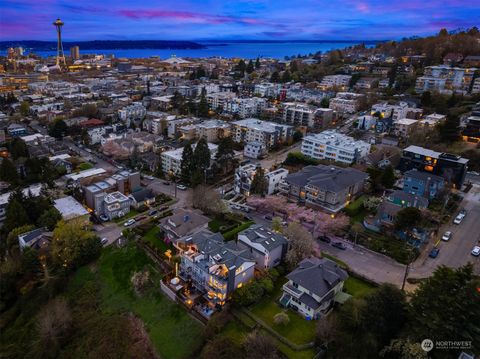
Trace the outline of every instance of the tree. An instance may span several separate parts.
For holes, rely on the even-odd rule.
[[[227,212],[227,207],[221,198],[219,193],[213,189],[208,187],[204,185],[199,185],[193,188],[192,195],[192,206],[199,209],[208,214],[217,215]]]
[[[392,166],[389,166],[384,169],[382,174],[381,177],[381,182],[384,187],[388,189],[392,188],[395,183],[395,175],[394,170]]]
[[[256,194],[261,196],[265,196],[267,194],[268,188],[268,181],[266,177],[265,176],[265,172],[261,166],[258,166],[256,169],[255,174],[252,180],[250,188],[250,194]]]
[[[213,358],[224,359],[238,359],[245,358],[241,347],[229,338],[225,336],[218,336],[218,335],[207,341],[206,346],[204,346],[200,355],[200,359],[209,359]]]
[[[211,155],[209,149],[208,144],[205,138],[201,138],[197,143],[193,154],[193,161],[195,168],[203,172],[207,170],[210,166]]]
[[[282,223],[282,218],[277,216],[275,217],[273,217],[271,224],[271,229],[276,232],[280,232],[283,230]]]
[[[288,238],[289,244],[289,249],[286,256],[286,261],[290,268],[295,268],[301,260],[302,260],[314,254],[314,242],[311,234],[300,224],[296,222],[291,222],[285,230],[284,235]]]
[[[190,144],[188,142],[184,147],[182,153],[182,157],[180,167],[180,173],[181,181],[185,183],[190,183],[191,179],[194,169],[194,162],[193,150]]]
[[[49,128],[49,135],[58,139],[60,139],[64,137],[68,130],[68,127],[66,123],[62,119],[58,119],[53,122],[53,123]]]
[[[328,97],[323,97],[321,101],[321,103],[320,103],[322,108],[329,108],[329,105],[330,101]]]
[[[254,65],[251,59],[248,63],[248,65],[246,67],[246,71],[249,75],[250,74],[255,71]]]
[[[448,115],[446,120],[442,123],[438,125],[439,133],[441,141],[444,142],[451,143],[459,140],[460,136],[460,122],[458,116]]]
[[[419,342],[413,342],[408,339],[395,339],[380,352],[380,357],[390,359],[427,359],[428,355],[426,351],[422,349]]]
[[[245,349],[247,359],[275,359],[279,358],[278,349],[271,338],[257,331],[253,331],[247,335],[244,341],[243,345]]]
[[[439,36],[442,37],[448,36],[448,32],[447,29],[443,28],[439,31]]]
[[[295,142],[299,142],[303,137],[303,133],[301,131],[297,130],[296,130],[293,135],[293,141]]]
[[[25,142],[20,138],[14,138],[10,144],[9,148],[9,152],[10,152],[13,159],[15,160],[19,158],[25,158],[29,157],[28,147],[27,146]]]
[[[413,207],[407,207],[400,210],[396,215],[394,223],[397,230],[408,230],[418,225],[422,220],[422,215],[421,211],[417,208]]]
[[[422,93],[421,97],[421,101],[422,107],[430,107],[432,104],[432,98],[431,93],[430,91],[426,91]]]
[[[280,82],[280,76],[278,71],[274,71],[271,76],[270,81],[274,83],[276,83]]]
[[[480,291],[478,290],[480,283],[473,271],[473,265],[470,263],[462,267],[454,269],[445,266],[441,266],[436,269],[433,275],[422,281],[411,297],[409,329],[411,333],[411,339],[418,341],[428,338],[434,341],[449,339],[454,332],[456,341],[471,341],[473,353],[480,350],[480,331],[478,327],[480,320]]]
[[[30,106],[28,102],[29,101],[24,101],[20,104],[19,109],[19,111],[22,116],[27,116],[30,112]]]
[[[378,191],[381,187],[382,177],[382,172],[378,167],[374,166],[367,168],[367,172],[369,175],[369,181],[374,192]]]
[[[324,318],[323,318],[317,322],[316,329],[316,343],[323,346],[328,347],[331,342],[334,341],[337,335],[337,320],[335,316],[330,315]]]
[[[18,236],[24,233],[31,231],[35,229],[35,226],[34,226],[30,224],[26,224],[19,227],[13,229],[8,233],[7,240],[7,249],[9,250],[13,247],[17,245],[18,245]]]
[[[51,252],[55,265],[69,269],[76,268],[89,262],[99,256],[102,247],[99,238],[90,230],[86,226],[85,222],[80,219],[76,219],[66,222],[60,221],[53,232],[53,238]]]
[[[10,159],[4,157],[0,165],[0,179],[10,184],[16,186],[19,182],[19,176],[17,170],[15,166]]]
[[[62,219],[62,217],[60,213],[55,207],[52,207],[48,210],[43,212],[38,219],[37,224],[38,226],[47,228],[51,231],[55,228],[56,224]]]
[[[231,136],[227,136],[220,139],[216,155],[216,162],[221,170],[222,168],[222,173],[228,173],[233,164],[235,152],[234,154],[234,144],[233,140]]]
[[[206,96],[206,89],[204,88],[202,88],[201,92],[200,99],[198,107],[198,116],[203,117],[207,117],[209,114],[209,107],[208,102]]]
[[[6,217],[3,226],[2,230],[6,233],[8,233],[15,228],[31,223],[28,217],[27,213],[20,202],[16,199],[12,200],[10,196],[10,200],[6,208]]]
[[[142,296],[151,283],[150,276],[150,272],[147,270],[142,271],[134,272],[131,278],[131,282],[134,290],[137,296]]]
[[[258,69],[259,69],[261,65],[260,62],[259,58],[257,56],[255,63],[255,68]]]
[[[282,75],[282,82],[285,83],[290,82],[292,78],[291,75],[290,71],[289,70],[285,70]]]

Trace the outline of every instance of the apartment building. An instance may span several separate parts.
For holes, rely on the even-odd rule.
[[[403,172],[404,172],[414,169],[443,177],[447,182],[452,184],[455,188],[461,188],[468,170],[468,159],[462,157],[454,154],[436,152],[432,150],[412,145],[403,150],[398,169]]]
[[[389,118],[391,117],[394,121],[405,118],[415,119],[419,119],[423,114],[423,110],[412,105],[406,102],[402,101],[395,105],[389,104],[385,102],[380,103],[372,105],[371,111],[371,115],[378,114],[380,118]]]
[[[437,91],[441,93],[446,93],[459,92],[464,94],[470,91],[471,84],[474,78],[474,74],[477,68],[463,68],[442,65],[438,66],[429,66],[425,67],[425,71],[423,76],[417,78],[415,88],[416,93],[422,93],[426,91]]]
[[[344,283],[348,276],[347,272],[341,268],[332,259],[311,257],[301,261],[295,270],[287,275],[288,282],[283,285],[282,290],[283,293],[280,299],[280,304],[285,307],[293,309],[307,319],[319,319],[326,315],[335,302],[343,303],[348,296],[342,292]]]
[[[365,99],[365,95],[361,94],[354,93],[348,92],[338,92],[335,98],[331,99],[329,103],[329,108],[342,114],[350,114],[354,113],[358,111],[362,105]]]
[[[180,136],[181,134],[181,128],[188,125],[200,123],[202,121],[198,118],[194,117],[189,117],[185,118],[171,118],[167,119],[167,132],[168,138],[176,138]]]
[[[174,242],[175,247],[179,250],[181,260],[179,268],[178,277],[190,285],[198,292],[204,295],[212,307],[219,305],[223,306],[237,288],[240,288],[254,277],[254,271],[256,262],[249,250],[233,241],[225,242],[223,236],[219,233],[213,233],[207,230],[203,230],[188,236],[182,237]]]
[[[280,122],[297,127],[299,126],[303,126],[311,128],[323,128],[329,125],[333,118],[333,109],[328,109],[320,108],[303,103],[293,102],[282,103],[278,118]]]
[[[238,167],[235,172],[234,179],[234,190],[236,193],[243,194],[247,196],[251,195],[250,194],[251,184],[256,173],[258,167],[254,164],[246,164],[246,165]],[[265,179],[267,180],[268,184],[267,194],[270,195],[277,191],[281,182],[286,178],[289,172],[283,168],[279,168],[279,169],[272,171],[265,170]]]
[[[255,118],[250,118],[232,122],[233,130],[233,137],[236,142],[243,142],[245,143],[257,141],[265,145],[267,149],[279,144],[288,142],[291,140],[293,133],[293,127],[272,122],[262,121]]]
[[[216,110],[220,108],[224,109],[225,108],[227,103],[237,97],[236,93],[230,92],[218,92],[216,93],[212,93],[207,95],[206,98],[210,109]]]
[[[252,141],[247,143],[244,147],[243,156],[247,158],[252,158],[256,159],[260,158],[264,156],[268,153],[268,150],[265,144],[261,142],[257,141]]]
[[[357,140],[333,130],[329,130],[316,134],[311,134],[304,137],[302,143],[301,152],[305,155],[315,159],[326,159],[348,164],[351,164],[368,155],[370,151],[371,145],[365,141]]]
[[[180,174],[181,170],[181,163],[183,152],[183,147],[172,150],[166,151],[161,154],[162,167],[163,173],[172,173],[176,175]],[[218,147],[217,145],[212,143],[207,143],[210,151],[211,159],[214,160]],[[194,150],[197,144],[193,144],[192,147]]]
[[[397,136],[406,138],[408,137],[419,128],[419,122],[420,121],[412,119],[405,118],[394,121],[394,134]]]
[[[350,75],[327,75],[326,77],[325,75],[319,85],[320,89],[325,91],[326,90],[337,89],[341,91],[346,91],[349,87],[350,81],[352,76]]]
[[[229,123],[219,120],[209,120],[196,124],[190,124],[186,126],[182,126],[179,130],[183,139],[190,140],[204,138],[208,142],[216,142],[222,138],[230,136],[231,131],[231,127]]]
[[[127,126],[130,126],[131,122],[134,121],[139,121],[145,118],[147,112],[145,107],[139,102],[136,102],[119,110],[118,111],[118,117],[121,121],[125,122]]]
[[[129,213],[132,200],[128,197],[122,193],[117,191],[110,193],[106,194],[103,199],[103,212],[102,214],[106,216],[109,220],[116,218],[120,218],[124,216]]]
[[[254,89],[254,94],[263,97],[273,97],[277,96],[280,90],[280,85],[271,83],[262,83],[258,84],[255,84]]]
[[[244,118],[255,117],[260,116],[267,107],[267,100],[263,98],[253,97],[249,98],[233,98],[229,100],[224,103],[223,112],[231,114],[237,114],[240,118]]]
[[[304,167],[301,171],[287,175],[287,177],[279,184],[279,192],[283,195],[306,205],[318,208],[322,208],[330,212],[338,212],[357,196],[363,192],[364,186],[368,176],[366,173],[349,167],[343,168],[331,165],[328,166],[322,165]]]

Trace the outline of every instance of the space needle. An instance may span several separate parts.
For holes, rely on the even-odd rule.
[[[52,24],[56,27],[57,33],[57,49],[56,66],[58,66],[62,65],[66,66],[66,61],[63,49],[63,46],[61,36],[61,31],[64,24],[64,23],[61,19],[57,18],[55,22]]]

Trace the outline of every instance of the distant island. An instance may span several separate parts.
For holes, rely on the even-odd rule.
[[[121,49],[125,50],[138,49],[201,49],[206,47],[198,43],[190,41],[149,40],[95,40],[93,41],[78,41],[74,42],[70,41],[63,41],[64,48],[67,49],[73,46],[78,46],[83,50],[116,50]],[[19,40],[21,41],[0,41],[0,49],[4,49],[12,47],[22,47],[34,50],[35,51],[42,51],[55,50],[57,45],[56,41]]]

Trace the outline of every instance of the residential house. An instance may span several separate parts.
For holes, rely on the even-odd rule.
[[[143,206],[149,206],[155,203],[155,196],[151,190],[147,188],[142,189],[134,192],[129,195],[130,200],[131,198],[131,206],[137,209]]]
[[[64,197],[54,200],[54,207],[59,211],[61,215],[64,220],[69,220],[81,217],[88,216],[89,212],[75,199],[71,196]]]
[[[425,197],[431,200],[437,197],[444,191],[445,187],[445,180],[443,177],[431,174],[431,173],[419,171],[415,169],[404,172],[403,191],[406,192]]]
[[[128,197],[122,193],[118,191],[106,194],[103,199],[103,212],[102,214],[106,216],[109,220],[116,218],[120,218],[124,216],[130,212],[130,207],[132,200]]]
[[[269,228],[266,228],[261,225],[254,225],[247,229],[238,233],[238,242],[240,247],[244,247],[249,250],[252,255],[255,259],[257,268],[261,270],[265,269],[269,269],[280,264],[286,254],[288,247],[288,241],[285,237]]]
[[[51,232],[47,232],[46,228],[38,228],[31,231],[18,235],[18,241],[20,250],[23,251],[27,247],[38,249],[46,249],[49,247],[51,240]]]
[[[159,228],[165,233],[165,239],[172,241],[182,237],[191,235],[196,232],[207,228],[210,219],[196,211],[185,209],[176,209],[171,216],[166,217],[160,220]]]
[[[338,266],[338,264],[331,260],[326,258],[318,258],[313,257],[302,260],[299,264],[296,269],[287,275],[288,282],[282,286],[283,293],[280,299],[280,303],[285,307],[291,308],[303,316],[308,319],[319,319],[326,315],[336,301],[341,302],[345,300],[345,293],[342,292],[344,283],[348,276],[347,272]]]
[[[243,194],[249,197],[252,182],[258,167],[254,164],[246,164],[246,165],[238,167],[235,172],[234,179],[234,190],[236,193]],[[267,190],[266,194],[270,195],[277,191],[281,182],[285,179],[288,174],[288,170],[283,168],[279,168],[279,169],[272,171],[265,170],[265,178],[268,184]]]

